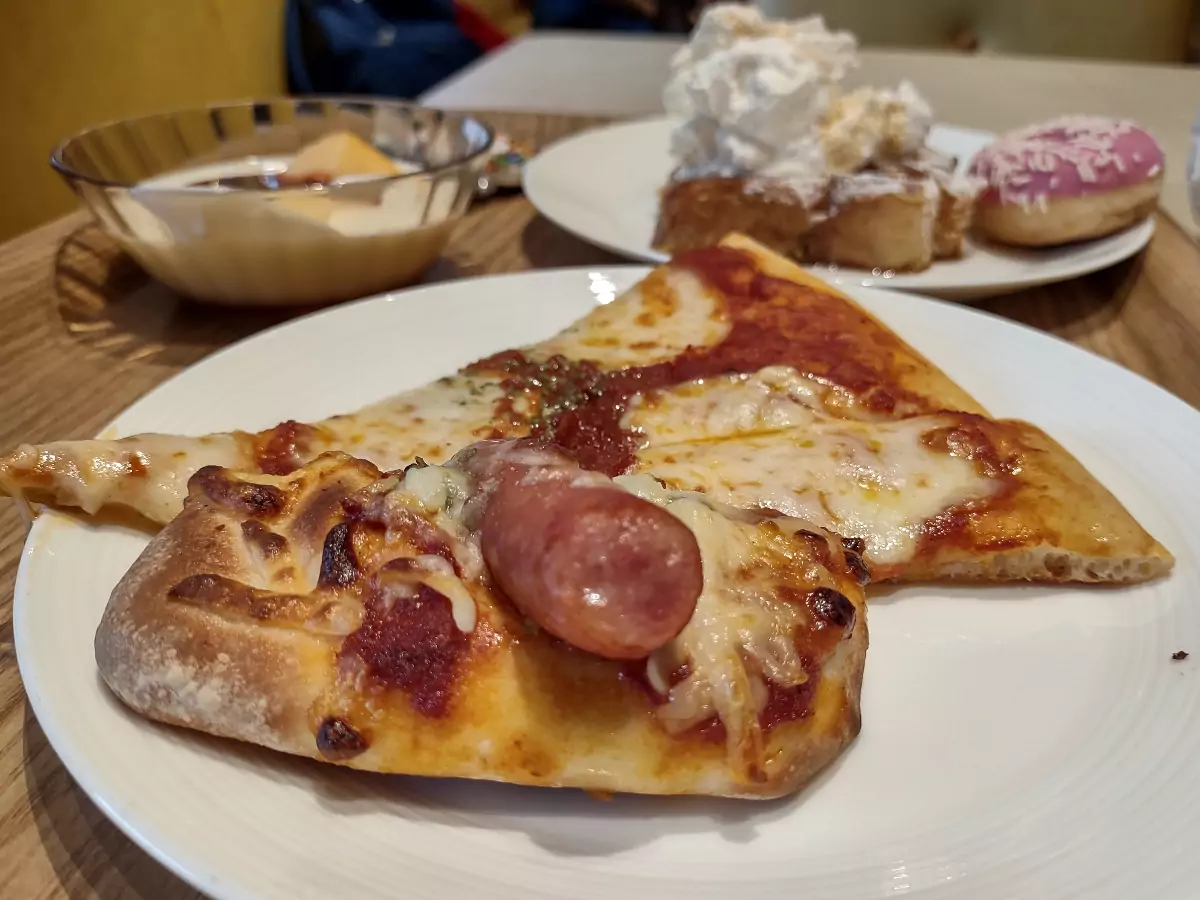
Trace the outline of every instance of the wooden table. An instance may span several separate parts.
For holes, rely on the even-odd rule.
[[[285,313],[226,312],[189,305],[145,277],[83,214],[75,214],[0,247],[0,452],[19,442],[93,436],[117,413],[165,378],[230,342],[287,318]],[[12,586],[24,533],[12,504],[0,503],[0,897],[174,900],[199,896],[121,835],[71,781],[26,706],[17,668],[11,620]],[[1200,252],[1170,219],[1162,218],[1155,238],[1143,256],[1091,277],[980,303],[991,312],[1053,332],[1139,372],[1194,405],[1200,405]],[[545,267],[623,262],[566,234],[538,216],[522,197],[481,203],[457,228],[449,249],[430,277],[435,279]],[[595,119],[527,114],[483,115],[515,136],[545,142],[594,123]]]

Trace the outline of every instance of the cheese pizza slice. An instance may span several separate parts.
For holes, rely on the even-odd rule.
[[[108,505],[129,507],[155,522],[165,523],[180,510],[189,476],[205,464],[269,474],[286,473],[327,450],[345,451],[390,470],[420,457],[442,462],[458,448],[481,438],[520,437],[560,413],[637,382],[646,393],[716,373],[752,374],[772,366],[818,378],[831,415],[882,419],[950,408],[982,412],[978,404],[928,361],[849,299],[798,267],[741,238],[733,237],[723,246],[693,253],[660,267],[618,299],[597,308],[558,335],[534,346],[502,352],[433,382],[354,412],[311,424],[289,421],[260,433],[239,432],[201,437],[138,435],[119,440],[77,441],[22,446],[0,460],[0,489],[14,497],[79,508],[91,514]]]
[[[796,266],[743,239],[731,238],[720,246],[683,255],[653,272],[630,292],[540,345],[497,353],[452,375],[361,411],[310,425],[289,422],[260,434],[239,433],[190,439],[145,435],[111,442],[77,442],[20,449],[0,463],[0,485],[15,495],[79,506],[90,512],[112,503],[127,505],[162,523],[178,512],[189,474],[206,464],[284,475],[324,451],[343,450],[390,470],[420,457],[436,464],[470,441],[538,435],[564,446],[583,467],[612,476],[653,470],[679,486],[715,491],[737,503],[797,513],[866,544],[865,560],[879,578],[983,577],[1001,579],[1138,581],[1167,572],[1173,559],[1108,492],[1059,446],[1031,425],[991,420],[969,395],[857,304]]]
[[[558,447],[526,439],[474,444],[442,466],[416,464],[390,475],[346,454],[327,453],[284,477],[207,467],[192,475],[185,510],[157,535],[114,590],[96,636],[96,656],[104,682],[131,708],[153,719],[357,769],[610,791],[764,798],[793,793],[831,761],[856,736],[867,635],[858,546],[801,519],[733,508],[702,494],[669,490],[649,475],[610,477],[582,469]]]

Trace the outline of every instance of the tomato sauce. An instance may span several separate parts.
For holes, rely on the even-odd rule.
[[[613,476],[627,471],[635,462],[636,438],[619,425],[634,394],[672,387],[700,378],[736,374],[751,374],[769,366],[791,366],[798,371],[837,383],[858,395],[871,410],[893,413],[900,404],[913,412],[931,411],[927,400],[898,387],[891,371],[896,353],[904,349],[899,340],[840,298],[757,271],[753,259],[738,249],[714,248],[677,255],[672,264],[698,274],[721,298],[730,327],[725,337],[712,347],[689,347],[670,361],[603,373],[593,363],[572,361],[558,355],[540,364],[515,351],[507,351],[470,366],[467,373],[500,373],[507,396],[498,403],[497,416],[508,425],[518,424],[514,399],[521,394],[532,401],[525,423],[533,434],[548,437],[572,454],[582,466]]]
[[[313,455],[307,450],[319,433],[318,429],[313,426],[290,420],[255,436],[255,460],[262,473],[272,475],[288,475],[306,462]]]
[[[431,718],[446,715],[452,696],[456,670],[469,649],[469,637],[458,629],[454,621],[449,599],[427,585],[417,584],[414,597],[387,604],[380,602],[382,598],[370,598],[361,627],[346,638],[340,651],[342,657],[353,655],[365,665],[369,678],[381,687],[402,690],[407,694],[414,710]]]
[[[940,547],[955,546],[971,549],[998,551],[1023,545],[1029,542],[1028,536],[1003,538],[982,538],[973,527],[976,514],[984,509],[994,511],[1010,503],[1020,487],[1018,475],[1021,465],[1020,453],[1003,451],[988,433],[988,428],[1004,424],[990,422],[980,417],[963,414],[964,420],[954,425],[934,429],[922,435],[922,442],[934,451],[969,460],[980,475],[999,484],[999,491],[983,500],[971,501],[950,507],[923,523],[917,547],[917,556],[929,556]]]
[[[814,667],[809,670],[809,678],[800,685],[788,687],[778,685],[773,682],[768,683],[768,702],[760,714],[760,723],[765,733],[783,723],[807,718],[813,711],[813,704],[820,678],[820,670]]]

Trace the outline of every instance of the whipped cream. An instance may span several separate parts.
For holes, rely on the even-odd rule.
[[[859,66],[856,38],[848,32],[829,31],[819,15],[790,22],[769,20],[755,7],[736,4],[716,4],[705,9],[689,43],[674,56],[663,98],[668,114],[683,121],[672,133],[670,151],[676,163],[675,179],[684,180],[705,177],[749,177],[786,185],[807,202],[821,197],[831,174],[853,172],[878,159],[913,154],[923,146],[932,120],[932,110],[907,81],[894,90],[861,89],[844,93],[840,83]]]
[[[744,42],[774,38],[783,42],[785,54],[795,56],[816,66],[821,78],[828,83],[839,83],[859,65],[856,38],[848,32],[829,32],[820,16],[812,16],[792,22],[768,20],[756,7],[730,3],[720,3],[708,6],[701,15],[687,45],[677,51],[671,62],[671,74],[666,91],[666,102],[669,110],[672,104],[673,87],[680,87],[678,77],[711,59],[720,59],[723,54]]]
[[[911,83],[906,80],[901,82],[895,91],[881,91],[880,96],[884,98],[885,114],[884,140],[882,144],[883,153],[896,157],[906,157],[920,153],[924,149],[933,121],[933,111],[930,105]]]
[[[842,174],[856,171],[871,163],[915,157],[923,149],[932,123],[932,109],[911,84],[905,80],[896,90],[882,90],[866,87],[836,96],[822,124],[821,135],[827,163],[832,172]]]

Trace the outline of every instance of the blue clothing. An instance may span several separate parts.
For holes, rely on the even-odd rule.
[[[289,86],[292,93],[339,93],[414,98],[482,56],[485,50],[459,29],[452,0],[289,0],[285,22],[285,31]],[[534,0],[531,11],[534,28],[651,31],[652,23],[632,12],[624,12],[598,0]]]

